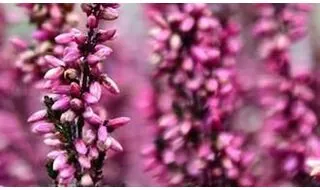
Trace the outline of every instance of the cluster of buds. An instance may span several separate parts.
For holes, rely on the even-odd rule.
[[[150,33],[152,38],[151,43],[153,54],[150,61],[157,66],[153,80],[153,89],[149,91],[144,104],[149,118],[157,123],[151,125],[155,132],[154,143],[146,147],[142,153],[145,158],[145,170],[150,172],[153,177],[161,183],[176,186],[180,185],[201,186],[222,186],[239,185],[248,186],[253,185],[254,180],[250,174],[244,174],[241,168],[252,161],[252,155],[242,149],[245,138],[231,131],[229,125],[225,123],[226,119],[235,111],[237,103],[237,89],[234,83],[235,79],[234,68],[237,54],[241,48],[239,37],[240,26],[230,18],[221,19],[215,16],[208,6],[204,4],[167,4],[149,7],[150,18],[155,24]]]
[[[113,29],[105,30],[99,28],[99,20],[115,20],[118,16],[117,8],[119,4],[82,4],[81,7],[87,16],[87,23],[88,33],[83,33],[79,30],[74,28],[70,32],[61,34],[55,37],[55,43],[65,46],[61,58],[50,55],[43,56],[44,59],[51,67],[44,75],[45,82],[43,87],[52,93],[44,97],[44,101],[46,108],[35,113],[31,116],[28,121],[33,123],[32,131],[43,135],[45,139],[44,143],[54,148],[48,155],[48,160],[47,167],[49,176],[55,180],[56,185],[63,186],[76,184],[78,186],[98,186],[102,177],[102,168],[107,152],[112,151],[122,151],[122,145],[110,135],[114,130],[126,124],[130,119],[126,117],[120,117],[112,119],[108,119],[106,115],[106,110],[98,104],[103,92],[103,87],[112,94],[119,94],[119,89],[114,81],[106,74],[101,71],[102,63],[112,51],[105,43],[113,39],[117,31]]]
[[[313,108],[312,103],[315,99],[315,93],[312,88],[313,80],[310,73],[302,73],[297,75],[293,75],[291,70],[292,66],[290,54],[290,48],[292,44],[306,35],[308,14],[311,8],[308,4],[259,4],[254,8],[257,18],[256,22],[253,28],[253,34],[258,40],[258,56],[260,60],[266,68],[267,73],[258,84],[259,102],[266,111],[266,117],[262,132],[268,136],[266,141],[262,142],[266,149],[270,151],[270,155],[274,158],[275,173],[270,180],[274,183],[284,180],[290,180],[294,183],[293,179],[305,171],[304,163],[309,154],[313,154],[312,149],[316,149],[309,143],[310,139],[318,139],[315,132],[318,119]]]
[[[39,4],[28,3],[24,4],[18,4],[22,7],[27,11],[30,23],[36,25],[36,30],[32,34],[32,39],[36,42],[30,45],[25,41],[19,38],[12,38],[11,41],[19,55],[16,61],[16,66],[20,71],[22,76],[22,80],[26,83],[35,82],[41,82],[45,73],[50,67],[47,62],[43,57],[48,54],[52,54],[59,58],[63,56],[64,45],[56,43],[54,39],[57,35],[70,30],[71,28],[77,24],[77,16],[72,12],[74,4]]]

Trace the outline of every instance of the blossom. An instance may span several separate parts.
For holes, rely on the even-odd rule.
[[[42,134],[44,133],[45,143],[55,149],[48,156],[48,162],[47,166],[49,176],[54,179],[56,184],[60,186],[72,185],[74,182],[78,186],[95,186],[99,184],[102,176],[102,168],[106,155],[110,151],[122,151],[122,145],[110,135],[115,129],[124,125],[131,120],[126,117],[122,117],[107,119],[97,111],[104,108],[99,106],[99,101],[102,95],[102,88],[104,88],[112,94],[119,93],[119,89],[114,81],[106,74],[102,73],[101,68],[102,61],[111,53],[111,49],[105,45],[105,41],[110,41],[115,34],[114,30],[105,30],[99,29],[99,24],[101,20],[112,20],[116,19],[118,4],[82,4],[81,7],[87,16],[87,24],[88,32],[84,33],[79,30],[74,28],[69,32],[60,34],[54,38],[56,43],[65,45],[62,58],[51,55],[45,55],[44,58],[51,66],[44,75],[46,82],[46,87],[50,94],[44,97],[44,101],[46,108],[46,114],[42,111],[38,111],[29,118],[29,121],[36,122],[33,131]],[[97,57],[92,60],[92,56]]]
[[[267,139],[270,140],[261,143],[263,147],[273,159],[273,165],[276,169],[269,180],[273,183],[281,182],[288,179],[291,183],[295,183],[296,176],[300,176],[305,172],[304,163],[309,155],[314,154],[308,139],[318,138],[314,132],[318,123],[318,119],[313,108],[312,103],[315,99],[315,93],[312,86],[314,82],[313,76],[309,73],[301,73],[295,76],[292,72],[292,64],[289,49],[291,45],[304,37],[307,31],[307,19],[309,15],[310,6],[305,4],[282,4],[280,5],[266,4],[255,5],[256,20],[253,29],[253,34],[258,41],[257,50],[259,60],[264,64],[267,72],[258,83],[258,93],[260,105],[266,110],[266,116],[262,132]]]
[[[71,29],[71,27],[76,25],[78,20],[76,14],[72,13],[73,9],[73,4],[57,4],[53,3],[49,4],[43,4],[23,3],[18,5],[24,8],[27,13],[31,23],[36,25],[36,30],[32,32],[32,37],[35,41],[35,43],[29,45],[26,41],[16,37],[12,37],[11,42],[14,46],[19,55],[15,63],[16,67],[21,71],[22,75],[21,77],[24,82],[29,83],[41,84],[43,82],[42,79],[44,75],[50,66],[44,58],[44,54],[45,55],[51,54],[57,57],[61,57],[63,53],[64,46],[55,42],[54,39],[56,36]]]
[[[235,84],[235,77],[234,66],[236,62],[236,56],[241,48],[241,42],[238,35],[240,27],[237,22],[229,18],[222,22],[218,16],[214,15],[206,4],[168,4],[149,7],[150,18],[154,22],[154,26],[150,31],[152,52],[151,62],[156,65],[155,74],[153,78],[153,89],[149,91],[145,104],[147,113],[151,121],[154,132],[154,143],[146,147],[142,153],[145,158],[145,170],[150,172],[153,177],[163,184],[173,186],[179,185],[196,186],[233,186],[237,185],[250,186],[255,182],[251,174],[244,173],[242,167],[252,161],[247,151],[243,149],[245,137],[231,130],[224,122],[236,108],[238,104],[237,91]]]

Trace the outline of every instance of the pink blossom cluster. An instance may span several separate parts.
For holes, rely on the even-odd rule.
[[[230,18],[220,18],[214,14],[207,4],[167,4],[149,7],[147,10],[154,25],[150,32],[152,49],[153,53],[151,60],[156,67],[152,82],[154,86],[147,93],[145,108],[155,134],[153,139],[154,143],[146,147],[142,153],[145,158],[145,170],[150,172],[153,177],[162,184],[177,186],[181,185],[192,186],[250,186],[254,184],[254,177],[249,173],[245,173],[242,168],[252,161],[254,155],[243,149],[245,137],[231,130],[230,125],[225,122],[235,110],[238,104],[234,67],[236,63],[236,57],[241,48],[241,43],[239,37],[240,28],[238,23]]]
[[[269,151],[268,155],[273,158],[274,173],[270,177],[270,182],[275,183],[280,183],[286,180],[296,183],[295,178],[306,173],[305,162],[308,156],[318,154],[319,137],[316,133],[316,127],[319,123],[313,104],[315,100],[315,92],[312,86],[314,82],[313,76],[309,73],[302,73],[294,76],[292,69],[292,62],[290,52],[290,47],[297,41],[303,38],[306,34],[307,30],[308,18],[311,7],[305,4],[259,4],[255,6],[256,20],[253,29],[253,35],[258,39],[257,46],[257,51],[259,59],[264,65],[267,72],[266,76],[262,77],[258,84],[258,93],[259,101],[265,111],[266,117],[262,131],[265,140],[261,142],[264,150]]]
[[[35,113],[27,120],[33,123],[32,127],[32,131],[44,136],[44,143],[54,149],[47,155],[48,159],[47,167],[49,176],[54,180],[57,185],[62,186],[74,185],[81,186],[94,186],[99,185],[102,177],[102,166],[108,152],[112,151],[122,151],[122,145],[110,135],[114,130],[126,124],[130,119],[126,117],[121,117],[110,119],[106,117],[106,111],[98,103],[103,93],[103,88],[113,94],[119,94],[119,89],[115,82],[106,74],[101,71],[101,64],[113,50],[104,44],[113,39],[116,33],[115,29],[99,29],[101,19],[109,21],[114,20],[118,17],[118,4],[81,4],[82,11],[87,14],[87,26],[88,30],[85,34],[79,30],[74,28],[70,32],[61,34],[55,37],[55,43],[66,46],[63,50],[63,56],[59,58],[51,54],[45,55],[44,60],[52,66],[44,75],[45,82],[44,86],[50,94],[44,97],[44,103],[46,108]]]
[[[48,54],[52,54],[59,58],[63,56],[64,45],[56,43],[54,39],[58,35],[64,32],[69,31],[72,27],[76,25],[78,21],[77,15],[72,13],[74,5],[72,4],[57,4],[53,3],[43,4],[24,3],[18,5],[24,8],[28,14],[29,22],[36,26],[36,30],[33,31],[32,36],[34,43],[29,45],[26,41],[19,38],[14,37],[10,40],[14,46],[19,54],[15,64],[21,73],[21,77],[23,81],[27,83],[36,82],[41,82],[45,73],[50,67],[46,60],[45,61],[44,56]]]

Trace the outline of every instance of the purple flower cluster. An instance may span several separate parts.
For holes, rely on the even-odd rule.
[[[301,175],[305,172],[305,168],[304,164],[308,156],[313,155],[319,143],[314,143],[320,140],[316,132],[316,127],[319,123],[312,104],[315,100],[315,93],[312,88],[313,78],[309,73],[300,74],[296,76],[292,74],[292,63],[289,49],[293,43],[305,36],[307,29],[307,21],[311,7],[305,4],[258,4],[255,8],[257,18],[253,30],[253,34],[258,40],[258,56],[260,60],[266,68],[267,72],[262,78],[258,85],[259,102],[266,111],[266,117],[262,131],[265,140],[260,144],[266,149],[273,158],[274,173],[270,178],[270,182],[275,183],[280,182],[285,179],[294,182],[295,177]]]
[[[63,186],[73,185],[82,186],[95,186],[99,185],[102,175],[102,168],[106,153],[111,150],[118,151],[122,151],[122,145],[110,135],[114,130],[126,124],[130,119],[126,117],[120,117],[108,120],[105,109],[97,104],[103,93],[103,87],[112,94],[119,94],[119,89],[114,81],[106,74],[101,72],[101,64],[113,50],[104,43],[113,39],[117,31],[113,29],[104,30],[99,28],[99,22],[102,20],[115,20],[118,16],[117,8],[119,4],[82,4],[81,7],[87,16],[87,23],[88,33],[83,33],[79,30],[74,28],[70,32],[61,34],[55,37],[55,43],[65,46],[62,52],[63,56],[59,58],[53,55],[46,55],[42,58],[52,67],[44,74],[45,83],[44,86],[51,94],[44,97],[44,101],[46,108],[35,113],[31,116],[28,121],[33,123],[32,131],[45,137],[44,143],[54,148],[48,155],[48,160],[47,167],[49,176],[55,181],[56,185]]]
[[[157,66],[153,80],[153,88],[149,90],[144,106],[151,122],[155,122],[152,126],[155,134],[154,143],[146,147],[142,153],[145,158],[145,170],[150,172],[153,177],[160,182],[167,185],[208,186],[223,186],[238,185],[249,186],[254,184],[253,176],[241,169],[252,161],[254,155],[242,149],[246,138],[230,130],[230,126],[225,121],[235,110],[238,104],[234,67],[237,55],[242,46],[239,37],[240,25],[231,18],[220,18],[214,15],[207,4],[167,4],[148,7],[149,15],[155,26],[149,31],[152,38],[151,43],[153,54],[150,61]]]
[[[73,4],[39,4],[28,3],[24,4],[19,4],[19,6],[24,7],[27,12],[29,19],[32,24],[36,25],[36,30],[32,34],[32,38],[36,42],[30,45],[25,41],[21,39],[15,37],[10,40],[14,46],[19,53],[19,57],[16,61],[16,66],[20,71],[22,75],[22,80],[27,83],[34,82],[38,82],[43,79],[44,73],[50,68],[47,62],[44,58],[44,55],[51,54],[57,57],[63,57],[64,44],[57,44],[54,39],[58,35],[64,32],[68,31],[77,24],[78,20],[76,15],[72,13],[73,9]]]

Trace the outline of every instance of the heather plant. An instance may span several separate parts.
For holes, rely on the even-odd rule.
[[[259,100],[266,113],[264,124],[261,135],[268,140],[261,142],[261,145],[273,159],[271,166],[275,168],[269,177],[269,183],[283,183],[284,180],[288,180],[292,183],[300,183],[299,178],[306,175],[305,163],[308,157],[318,153],[319,135],[316,128],[319,123],[313,104],[315,100],[315,92],[312,86],[314,82],[314,76],[307,72],[294,74],[292,70],[292,59],[290,53],[290,47],[305,36],[307,32],[308,18],[311,7],[305,4],[259,4],[255,6],[256,19],[252,34],[257,40],[257,55],[261,63],[265,66],[266,72],[265,76],[262,76],[258,84],[258,88]],[[302,185],[311,185],[309,184],[299,184]]]
[[[242,149],[246,137],[230,130],[230,126],[225,122],[235,110],[238,104],[237,91],[235,84],[235,74],[234,67],[236,63],[236,56],[242,47],[239,37],[240,28],[238,23],[229,17],[218,18],[206,4],[171,4],[151,7],[147,9],[155,26],[150,31],[153,54],[151,62],[157,66],[153,78],[153,88],[146,99],[149,103],[146,111],[150,119],[155,121],[152,125],[154,129],[154,143],[143,150],[145,158],[145,170],[150,171],[152,176],[160,182],[167,185],[194,186],[254,186],[254,177],[248,173],[244,173],[242,168],[253,160],[252,154]]]
[[[61,186],[75,185],[80,186],[98,186],[102,176],[102,167],[107,153],[111,150],[118,151],[122,151],[122,145],[110,135],[115,129],[125,124],[130,120],[126,117],[122,117],[111,119],[104,117],[104,110],[98,103],[102,94],[102,86],[108,91],[113,94],[119,94],[119,89],[116,84],[108,75],[101,72],[101,62],[105,60],[112,51],[108,46],[104,45],[105,42],[112,40],[116,32],[114,29],[104,30],[99,28],[101,20],[115,20],[118,16],[117,8],[119,4],[81,4],[82,11],[87,14],[87,25],[88,31],[84,33],[74,28],[70,32],[61,34],[55,37],[55,43],[66,45],[63,52],[63,57],[60,59],[52,55],[47,55],[43,58],[53,67],[47,71],[44,76],[48,83],[47,87],[50,93],[44,97],[44,102],[46,109],[38,111],[31,116],[28,121],[34,123],[32,127],[33,132],[44,135],[44,143],[55,148],[48,155],[48,159],[47,168],[49,176],[53,179],[56,185]]]

